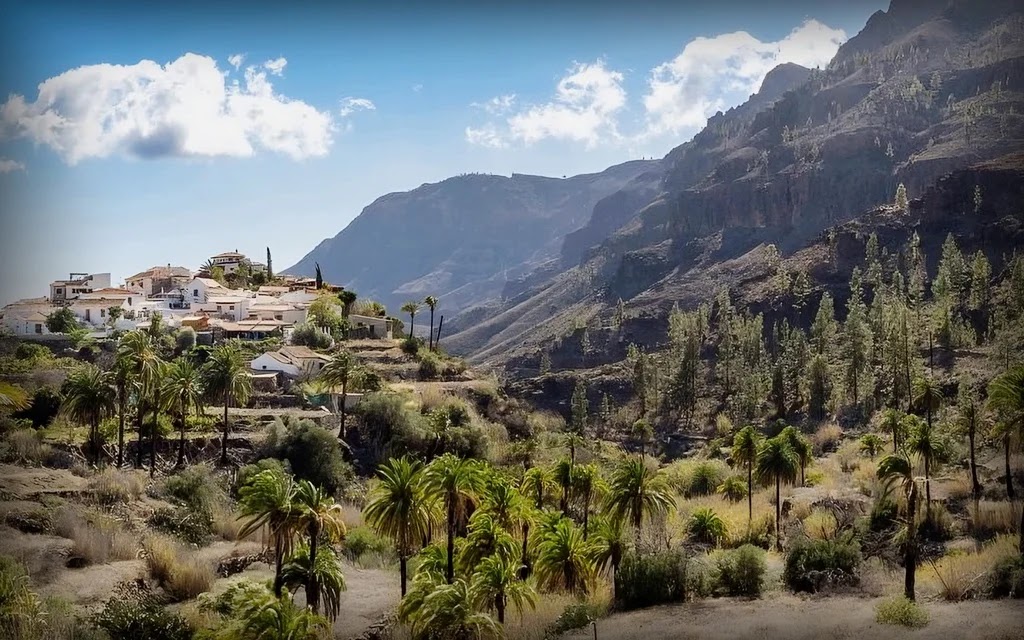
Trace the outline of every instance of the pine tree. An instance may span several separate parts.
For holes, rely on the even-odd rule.
[[[832,296],[826,291],[822,295],[816,316],[811,328],[812,344],[813,352],[817,355],[828,356],[834,345],[837,331],[837,327]]]
[[[571,428],[574,433],[582,435],[586,427],[588,418],[589,402],[587,396],[586,386],[582,380],[578,380],[571,399]]]
[[[843,327],[843,359],[846,369],[847,387],[855,404],[859,402],[862,382],[866,372],[868,356],[871,350],[871,336],[866,319],[866,310],[863,300],[860,269],[855,267],[851,275],[850,288],[850,298],[847,304],[847,317]]]
[[[550,355],[545,351],[540,355],[539,370],[540,374],[543,375],[549,373],[552,365]]]
[[[866,244],[865,255],[866,274],[865,279],[866,283],[875,288],[881,283],[882,277],[882,268],[880,256],[879,241],[876,233],[872,232],[869,236]]]
[[[969,281],[969,273],[967,264],[951,232],[944,242],[935,280],[932,285],[932,291],[937,301],[944,302],[954,310],[962,308]]]
[[[621,329],[623,325],[625,313],[623,300],[619,297],[617,304],[614,319],[615,329]]]
[[[909,205],[907,191],[905,185],[901,182],[897,187],[895,199],[895,206],[900,212],[907,213]],[[889,148],[891,150],[891,142]]]
[[[814,419],[819,420],[825,418],[825,411],[831,392],[831,386],[828,365],[823,355],[817,354],[810,361],[808,368],[808,413]]]

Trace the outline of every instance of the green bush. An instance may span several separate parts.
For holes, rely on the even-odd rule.
[[[869,526],[872,531],[878,532],[887,530],[896,522],[899,515],[899,507],[895,500],[888,496],[882,495],[874,501],[870,515]]]
[[[438,378],[442,371],[442,365],[440,360],[435,354],[428,352],[424,352],[419,357],[418,377],[422,380],[432,380]]]
[[[765,552],[760,548],[747,544],[735,550],[719,552],[716,557],[717,581],[718,588],[724,595],[733,596],[760,597],[762,590],[764,574],[766,570]]]
[[[335,495],[354,479],[353,469],[343,458],[341,445],[334,433],[309,421],[299,420],[289,424],[282,435],[273,429],[264,444],[264,451],[267,456],[286,461],[293,475],[298,479],[305,479]]]
[[[695,466],[690,477],[690,481],[685,493],[687,497],[704,496],[713,494],[726,478],[726,470],[723,463],[716,461],[702,461]]]
[[[988,577],[989,587],[988,591],[992,597],[999,598],[1007,597],[1012,598],[1024,598],[1024,556],[1014,556],[1002,560],[991,569]]]
[[[267,470],[279,471],[284,475],[290,475],[290,471],[282,461],[271,457],[267,457],[250,464],[242,466],[238,471],[235,478],[235,482],[232,488],[232,495],[237,498],[239,489],[244,486],[256,475],[261,472]]]
[[[747,481],[739,476],[730,476],[723,481],[718,487],[716,491],[725,499],[734,503],[746,500],[748,493]]]
[[[12,414],[15,419],[26,419],[31,421],[33,427],[40,428],[47,426],[51,423],[58,413],[61,405],[61,398],[59,392],[49,387],[40,387],[33,392],[31,405],[27,408]]]
[[[423,346],[422,340],[414,337],[406,337],[401,343],[400,347],[402,351],[408,355],[416,355]]]
[[[52,358],[52,353],[44,346],[39,344],[27,342],[19,342],[15,350],[14,355],[16,359],[29,361],[34,363],[38,361],[44,361]]]
[[[306,346],[313,349],[326,349],[331,347],[333,340],[330,335],[325,333],[309,323],[303,323],[295,326],[291,334],[290,340],[293,345]]]
[[[687,531],[691,539],[699,543],[716,545],[727,536],[727,528],[725,523],[711,508],[701,507],[694,510],[687,523]]]
[[[628,610],[666,603],[683,602],[687,595],[687,558],[680,550],[671,550],[647,554],[629,553],[625,555],[615,577],[615,595],[622,608]]]
[[[356,561],[366,553],[376,553],[383,557],[389,556],[394,548],[390,540],[379,536],[370,527],[360,526],[349,530],[345,538],[345,546],[344,551],[351,561]]]
[[[149,640],[192,640],[192,631],[184,618],[163,608],[156,600],[148,596],[141,596],[137,598],[114,597],[110,599],[101,611],[93,616],[93,623],[105,631],[112,640],[138,640],[142,638]]]
[[[920,605],[902,596],[881,601],[876,607],[876,621],[881,624],[898,625],[913,628],[920,628],[926,626],[929,619],[926,611]]]
[[[607,612],[598,606],[589,602],[576,602],[568,605],[555,621],[546,628],[545,633],[545,638],[557,638],[570,631],[586,627],[592,622],[604,616]]]
[[[216,503],[221,502],[225,499],[224,491],[221,487],[211,468],[206,465],[195,465],[167,478],[163,483],[161,490],[162,495],[177,501],[193,510],[210,513]]]
[[[795,591],[817,592],[831,586],[857,584],[857,569],[861,560],[860,548],[851,536],[844,536],[840,539],[826,540],[799,539],[786,556],[784,579],[787,585]]]
[[[154,510],[147,522],[150,527],[174,536],[185,542],[202,546],[208,542],[213,530],[213,522],[211,514],[207,511],[195,510],[185,507],[162,507]]]

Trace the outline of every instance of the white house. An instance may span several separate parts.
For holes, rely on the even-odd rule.
[[[248,309],[248,315],[249,319],[277,320],[285,322],[290,325],[305,322],[308,309],[306,305],[299,305],[286,303],[275,298],[257,294],[257,297],[251,300]]]
[[[391,320],[387,318],[350,314],[348,318],[351,329],[356,330],[356,334],[365,334],[366,337],[375,338],[385,338],[390,339],[393,337]]]
[[[242,264],[249,262],[245,255],[236,251],[229,251],[211,257],[210,262],[214,265],[222,268],[225,275],[236,272]]]
[[[210,294],[204,303],[192,305],[191,312],[201,311],[216,317],[237,322],[250,317],[248,313],[250,298],[244,295],[238,295],[232,290],[225,289],[223,294]]]
[[[47,315],[55,309],[46,298],[18,300],[6,306],[0,312],[0,318],[7,329],[16,336],[49,335],[46,324]]]
[[[223,295],[231,291],[222,284],[211,278],[195,277],[185,287],[186,298],[192,305],[196,304],[205,303],[210,295]]]
[[[276,351],[267,352],[251,361],[250,368],[255,371],[276,371],[291,377],[297,377],[302,374],[316,375],[332,358],[315,352],[304,346],[285,346]]]
[[[70,274],[68,280],[56,280],[50,284],[50,300],[55,303],[60,303],[77,297],[81,294],[91,292],[97,289],[109,288],[111,284],[111,273],[91,274],[74,272]]]

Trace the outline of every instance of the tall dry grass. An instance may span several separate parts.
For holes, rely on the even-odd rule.
[[[687,499],[680,495],[676,497],[676,510],[668,517],[667,528],[671,539],[677,541],[685,539],[687,534],[687,524],[694,511],[701,508],[708,508],[715,512],[726,526],[726,537],[721,546],[732,547],[747,541],[750,521],[748,514],[748,500],[733,503],[716,494]],[[753,521],[755,530],[763,529],[765,520],[774,523],[774,489],[764,489],[755,484],[753,496]]]
[[[88,487],[94,501],[100,504],[107,505],[130,502],[139,498],[146,487],[145,472],[130,470],[120,470],[112,467],[108,467],[90,478]]]
[[[980,500],[976,507],[972,502],[968,508],[972,533],[977,536],[987,536],[995,534],[1008,534],[1018,532],[1020,519],[1020,504],[1007,501],[998,501]]]
[[[976,551],[966,552],[955,552],[941,558],[927,563],[922,586],[926,591],[949,601],[960,601],[980,595],[985,586],[985,580],[990,571],[999,563],[1018,554],[1016,536],[1000,535]]]
[[[504,628],[506,640],[543,640],[547,637],[547,630],[562,614],[568,606],[580,601],[572,595],[556,593],[538,594],[535,608],[526,608],[521,616],[511,610],[507,612]],[[606,614],[611,608],[611,591],[609,583],[600,580],[586,601],[600,615]]]
[[[112,519],[96,515],[89,517],[75,509],[68,507],[60,510],[54,519],[54,530],[57,535],[72,540],[74,544],[73,554],[89,564],[103,564],[114,561],[134,559],[137,555],[138,546],[134,537],[122,528],[120,524]]]
[[[832,423],[823,425],[813,434],[810,437],[816,455],[822,455],[836,450],[837,447],[843,436],[843,430],[839,425]]]
[[[159,534],[149,534],[143,544],[145,550],[147,567],[151,575],[170,597],[177,601],[187,600],[195,597],[201,593],[210,590],[215,578],[213,570],[209,565],[201,561],[193,552],[169,537]]]

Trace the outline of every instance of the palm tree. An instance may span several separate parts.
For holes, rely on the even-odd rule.
[[[775,527],[776,539],[776,549],[781,550],[780,522],[781,518],[781,485],[782,481],[793,482],[796,478],[799,466],[799,461],[797,456],[786,439],[775,437],[765,441],[759,446],[755,469],[755,474],[760,483],[766,484],[775,483],[776,493],[775,505],[776,509]]]
[[[1024,437],[1024,366],[1018,366],[993,380],[990,384],[988,390],[988,404],[1001,418],[1004,443],[1006,450],[1006,477],[1008,497],[1011,501],[1014,497],[1009,462],[1009,451],[1011,434],[1015,434],[1019,439]],[[1022,508],[1019,549],[1024,557],[1024,508]]]
[[[358,361],[348,350],[342,349],[332,357],[331,361],[326,364],[318,374],[318,378],[332,390],[337,387],[341,387],[340,418],[339,439],[345,439],[346,435],[347,394],[350,386],[356,384],[361,376],[361,368]]]
[[[897,453],[901,445],[901,422],[904,415],[900,410],[890,408],[884,412],[881,424],[881,428],[891,433],[893,441],[893,453]]]
[[[405,457],[398,459],[393,458],[378,468],[379,482],[374,489],[363,512],[364,518],[380,535],[394,540],[400,561],[401,595],[406,596],[408,558],[415,550],[415,544],[425,538],[433,518],[430,502],[424,489],[423,467],[420,462]]]
[[[322,537],[331,542],[338,541],[344,537],[345,531],[341,508],[326,491],[306,480],[300,480],[295,489],[292,505],[297,512],[296,523],[298,530],[305,530],[308,536],[308,567],[315,569],[319,568],[318,559],[319,545]],[[321,588],[318,570],[308,571],[305,587],[307,605],[314,611],[319,611]]]
[[[883,444],[882,438],[876,434],[872,433],[864,434],[860,439],[860,450],[869,456],[872,461],[875,457],[882,450]]]
[[[913,472],[913,466],[909,458],[902,454],[892,454],[882,459],[878,466],[877,477],[884,482],[888,492],[897,483],[904,493],[906,498],[907,512],[905,526],[902,536],[903,541],[905,576],[905,597],[910,600],[915,600],[915,576],[917,560],[917,505],[919,498],[919,494]]]
[[[424,477],[427,490],[443,501],[446,515],[448,562],[446,572],[446,580],[450,585],[454,578],[454,544],[458,524],[465,522],[469,507],[472,503],[479,488],[479,473],[477,464],[473,460],[463,459],[451,454],[445,454],[431,462],[426,469]]]
[[[228,416],[228,408],[233,402],[241,404],[247,400],[252,390],[252,379],[248,372],[240,350],[233,343],[227,343],[214,348],[210,354],[204,367],[204,379],[206,391],[210,398],[215,398],[223,402],[223,431],[220,464],[224,465],[228,464],[227,443],[230,427]]]
[[[498,555],[511,559],[518,556],[518,546],[516,541],[513,537],[492,514],[477,510],[470,519],[465,540],[465,544],[458,555],[460,574],[470,574],[479,563],[486,557],[492,555]]]
[[[787,426],[780,432],[779,436],[785,438],[796,455],[799,463],[800,473],[800,485],[803,486],[805,481],[805,468],[813,459],[813,450],[810,441],[801,434],[792,426]]]
[[[428,339],[428,347],[433,351],[434,319],[434,315],[436,307],[438,303],[438,298],[431,295],[425,297],[424,304],[430,309],[430,333]]]
[[[593,581],[595,571],[591,549],[582,536],[582,532],[567,518],[562,517],[548,530],[542,532],[537,547],[536,574],[538,582],[542,588],[550,590],[562,590],[578,595],[583,595],[587,593]]]
[[[584,541],[588,538],[590,508],[592,501],[603,491],[603,484],[598,467],[594,464],[581,464],[573,466],[571,479],[573,487],[573,492],[581,504],[583,513],[583,531]]]
[[[715,511],[708,507],[699,507],[693,511],[687,524],[687,530],[690,536],[699,543],[715,545],[727,536],[727,525]]]
[[[293,507],[295,488],[292,476],[275,469],[268,469],[257,474],[240,489],[240,519],[244,519],[244,523],[239,532],[239,538],[245,538],[259,530],[266,525],[274,546],[275,560],[275,576],[273,589],[275,596],[280,597],[283,584],[282,575],[284,557],[291,553],[293,541],[296,534],[298,510]]]
[[[207,259],[199,268],[198,275],[202,277],[211,278],[213,275],[215,266],[211,259]]]
[[[910,415],[904,419],[908,436],[908,452],[918,455],[924,464],[926,514],[930,522],[930,507],[931,503],[930,490],[930,468],[937,452],[938,445],[930,423],[923,421],[916,416]]]
[[[627,518],[633,527],[639,532],[644,517],[650,518],[665,514],[674,507],[674,501],[662,473],[653,471],[641,457],[626,457],[617,466],[612,474],[605,503],[606,510],[614,517],[622,519]]]
[[[594,536],[590,540],[594,563],[599,570],[606,570],[610,568],[611,574],[612,597],[614,601],[615,593],[615,577],[628,545],[628,541],[624,524],[624,518],[602,517],[597,520]]]
[[[490,515],[503,527],[512,532],[520,531],[522,535],[522,545],[521,562],[523,571],[527,573],[529,569],[528,546],[528,539],[531,522],[533,518],[533,510],[527,498],[507,479],[503,477],[490,477],[486,483],[478,511]]]
[[[340,563],[332,548],[328,546],[318,551],[315,557],[315,566],[310,545],[303,544],[297,548],[284,565],[282,571],[282,580],[285,585],[290,587],[305,586],[307,591],[307,603],[314,612],[319,613],[319,602],[316,607],[310,601],[308,584],[315,584],[318,598],[322,597],[324,613],[331,621],[335,620],[340,612],[340,593],[347,589]]]
[[[420,308],[420,304],[414,301],[411,301],[403,304],[400,310],[404,313],[408,313],[410,316],[410,329],[407,337],[411,340],[414,336],[414,319],[416,314]]]
[[[572,475],[573,463],[571,458],[563,457],[556,462],[551,473],[555,483],[561,489],[560,508],[564,516],[569,517],[569,503],[571,498],[572,484]]]
[[[930,429],[932,425],[933,415],[941,406],[943,399],[943,395],[939,386],[930,376],[923,376],[916,379],[914,383],[913,394],[913,403],[915,407],[926,412],[927,423]]]
[[[534,608],[536,595],[533,589],[525,582],[518,578],[519,564],[512,559],[498,555],[491,555],[480,562],[471,579],[471,591],[477,608],[481,609],[493,607],[496,611],[498,624],[504,624],[507,604],[512,604],[521,616],[525,605]]]
[[[965,382],[961,387],[961,393],[958,403],[961,423],[967,433],[969,448],[969,460],[972,488],[972,494],[975,501],[981,500],[982,486],[979,480],[976,459],[976,449],[977,429],[980,416],[975,394],[969,388]]]
[[[29,395],[22,389],[16,385],[4,381],[0,381],[0,408],[4,408],[13,411],[20,411],[26,409],[32,404]]]
[[[125,428],[130,393],[133,387],[131,360],[119,350],[112,370],[113,384],[117,393],[118,433],[117,467],[121,468],[123,463]]]
[[[70,421],[89,426],[89,448],[93,455],[94,463],[98,463],[100,454],[99,435],[99,426],[102,419],[116,412],[116,393],[111,384],[111,377],[93,364],[85,364],[69,376],[63,388],[64,394],[61,411]]]
[[[454,640],[472,640],[502,637],[501,629],[492,617],[476,610],[474,606],[474,595],[466,580],[460,579],[451,584],[441,584],[427,591],[428,584],[422,591],[426,594],[414,607],[403,601],[399,609],[400,619],[408,620],[411,624],[412,635],[415,640],[425,640],[431,638],[450,638]]]
[[[237,637],[256,639],[315,640],[329,633],[330,626],[327,620],[306,608],[301,609],[295,606],[286,590],[280,598],[265,592],[261,597],[251,597],[242,599],[236,615],[243,631]]]
[[[196,415],[200,415],[203,410],[202,400],[203,396],[202,381],[200,372],[189,359],[181,358],[169,366],[162,388],[162,393],[165,409],[177,417],[179,431],[179,448],[176,467],[181,468],[184,464],[186,422],[190,411],[194,410]]]
[[[551,474],[545,467],[533,467],[525,471],[521,485],[521,490],[527,495],[532,497],[536,509],[541,510],[544,506],[545,499],[551,489],[553,483]]]
[[[1007,422],[997,422],[992,425],[990,433],[991,439],[1002,441],[1004,452],[1004,473],[1007,497],[1011,502],[1016,498],[1016,494],[1013,483],[1011,464],[1011,451],[1013,444],[1014,429]]]
[[[641,458],[645,455],[646,444],[653,438],[653,429],[650,423],[645,418],[638,418],[631,427],[631,435],[635,441],[639,444]]]
[[[731,453],[734,464],[746,465],[747,471],[748,522],[752,522],[753,469],[756,462],[758,451],[762,438],[753,426],[748,425],[737,432],[734,437]]]
[[[119,344],[118,356],[124,360],[130,368],[136,393],[136,413],[137,445],[135,467],[139,469],[142,465],[142,442],[145,412],[151,405],[153,412],[154,436],[156,431],[159,403],[155,401],[159,392],[159,381],[163,362],[156,353],[150,334],[142,331],[134,330],[124,335]]]
[[[350,315],[352,308],[358,297],[354,291],[349,290],[345,290],[337,295],[343,306],[342,314],[346,319]]]

